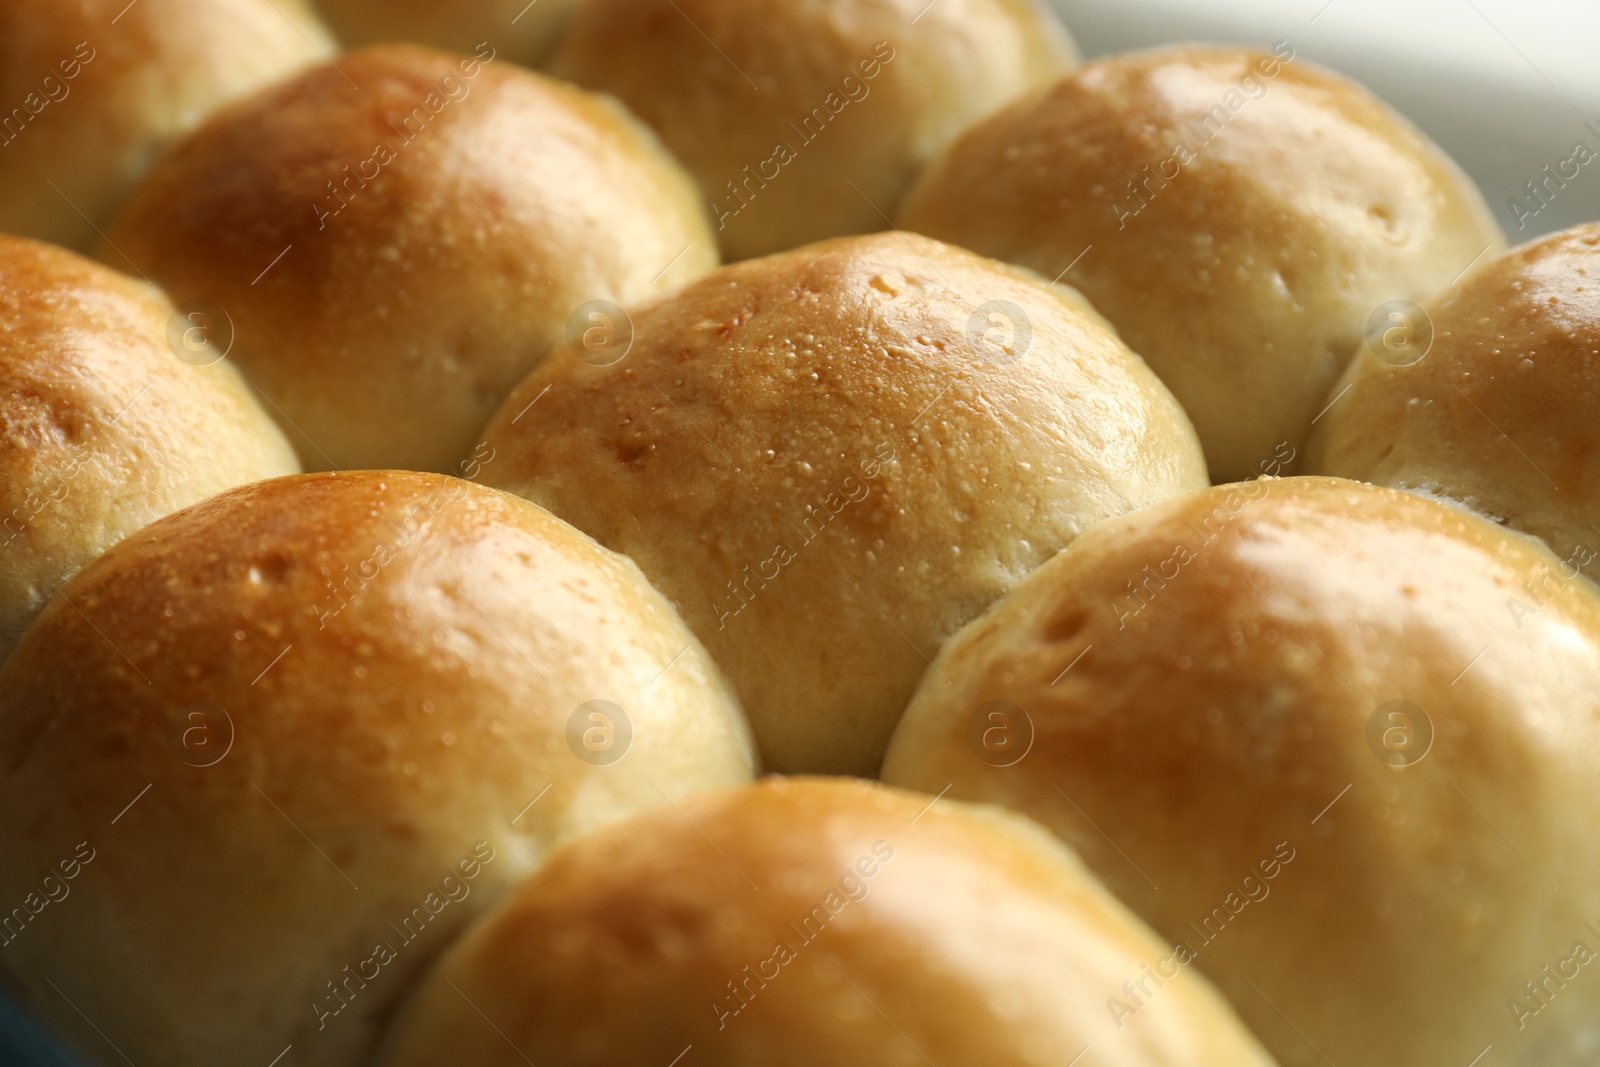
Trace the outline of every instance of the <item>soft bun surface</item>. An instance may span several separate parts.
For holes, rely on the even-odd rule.
[[[421,967],[475,915],[568,835],[699,788],[747,782],[754,766],[738,706],[697,643],[633,565],[527,502],[459,480],[399,471],[294,476],[232,490],[144,529],[82,571],[31,627],[0,674],[0,892],[9,904],[62,895],[5,930],[5,962],[42,1015],[108,1063],[107,1038],[135,1063],[265,1065],[292,1043],[296,1064],[359,1065],[381,1019]],[[65,895],[59,865],[90,852]]]
[[[566,848],[451,949],[399,1015],[378,1063],[388,1067],[464,1062],[483,1067],[667,1064],[691,1047],[697,1064],[860,1067],[931,1062],[945,1067],[1065,1064],[1088,1048],[1102,1061],[1132,1067],[1271,1064],[1206,980],[1190,970],[1163,986],[1150,1014],[1119,1030],[1105,1012],[1105,999],[1166,951],[1145,927],[1120,907],[1068,852],[1027,821],[990,809],[945,803],[927,809],[927,798],[859,781],[797,778],[696,797],[674,812],[653,813],[601,831]]]
[[[1600,943],[1600,807],[1593,784],[1600,757],[1600,597],[1585,581],[1562,578],[1557,560],[1537,541],[1419,496],[1338,479],[1293,478],[1219,487],[1101,523],[949,642],[925,681],[896,733],[883,769],[887,782],[1020,809],[1059,833],[1124,902],[1175,943],[1184,943],[1282,1064],[1366,1063],[1408,1067],[1470,1062],[1492,1043],[1497,1063],[1567,1067],[1592,1063],[1600,1034],[1600,986],[1573,980],[1575,943]],[[1537,612],[1513,611],[1531,584],[1543,590]]]
[[[157,291],[61,248],[0,234],[0,661],[9,652],[23,628],[68,577],[104,550],[150,521],[238,484],[299,471],[292,449],[235,371],[212,351],[184,352],[200,366],[179,358],[168,340],[174,309]]]
[[[1311,438],[1307,463],[1313,470],[1453,498],[1515,528],[1540,536],[1574,569],[1594,564],[1600,545],[1600,343],[1600,224],[1588,224],[1531,242],[1481,266],[1415,314],[1398,353],[1382,344],[1364,345],[1331,396],[1337,397]]]
[[[615,95],[650,124],[695,176],[716,220],[723,252],[731,259],[767,254],[828,237],[881,230],[922,165],[970,123],[1070,66],[1077,51],[1052,14],[1038,0],[960,0],[935,4],[919,0],[584,0],[551,66],[564,77]]]
[[[778,770],[874,773],[896,720],[939,644],[1092,522],[1204,485],[1203,462],[1188,421],[1162,385],[1074,292],[926,238],[889,234],[842,239],[731,266],[632,313],[632,349],[604,368],[563,348],[519,386],[484,432],[498,457],[483,478],[541,504],[632,559],[674,602],[740,692],[768,766]]]
[[[716,251],[691,183],[645,128],[612,102],[495,59],[492,47],[465,58],[414,46],[392,45],[359,50],[225,111],[182,144],[152,172],[118,220],[103,253],[114,265],[128,260],[182,301],[206,299],[226,308],[237,329],[236,359],[275,405],[307,468],[394,467],[453,472],[498,404],[589,300],[631,300],[693,278],[716,264]]]
[[[0,0],[0,106],[10,109],[0,114],[0,229],[84,249],[159,154],[220,105],[280,79],[336,51],[331,35],[300,0],[61,0]]]
[[[558,40],[578,0],[442,0],[317,0],[318,8],[343,42],[353,46],[400,40],[411,41],[459,52],[469,52],[486,41],[512,61],[531,66],[545,59]]]
[[[1395,299],[1421,300],[1504,241],[1478,191],[1458,167],[1409,123],[1362,87],[1293,56],[1292,46],[1272,52],[1230,47],[1181,46],[1097,60],[970,129],[926,171],[900,212],[902,226],[1067,280],[1087,296],[1172,389],[1196,425],[1215,481],[1256,476],[1283,446],[1297,452],[1378,306]]]

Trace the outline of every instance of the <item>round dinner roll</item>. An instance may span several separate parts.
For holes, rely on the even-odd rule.
[[[925,797],[849,779],[770,779],[756,786],[695,797],[677,811],[648,813],[571,843],[456,943],[398,1013],[377,1062],[382,1067],[467,1063],[480,1067],[567,1067],[688,1062],[715,1067],[740,1065],[870,1067],[935,1063],[942,1067],[1029,1067],[1083,1060],[1129,1067],[1266,1067],[1272,1062],[1209,983],[1193,970],[1162,986],[1148,1016],[1119,1028],[1104,1006],[1126,983],[1141,982],[1166,948],[1037,825],[995,809],[955,804],[928,807]]]
[[[86,249],[141,176],[160,154],[222,104],[276,81],[336,50],[330,34],[300,0],[0,0],[0,230]]]
[[[237,332],[235,358],[272,403],[308,469],[392,467],[451,472],[500,401],[566,331],[587,329],[597,301],[626,301],[675,286],[715,266],[716,250],[691,182],[644,127],[606,99],[512,66],[487,48],[464,58],[405,44],[353,52],[219,114],[155,168],[117,221],[103,256],[148,274],[181,301],[207,300],[225,309]]]
[[[294,452],[238,375],[205,340],[204,328],[177,312],[157,291],[64,249],[0,234],[0,661],[4,659],[29,621],[73,573],[125,536],[163,515],[243,483],[299,471]]]
[[[1170,394],[1075,292],[926,238],[888,234],[840,239],[728,267],[635,311],[624,358],[563,348],[519,386],[484,432],[499,459],[484,471],[485,480],[541,504],[632,559],[675,604],[739,691],[767,766],[780,771],[875,773],[895,722],[940,643],[1093,522],[1206,484],[1203,460],[1188,421]]]
[[[1384,335],[1363,346],[1332,395],[1336,398],[1311,437],[1307,460],[1313,470],[1456,499],[1514,528],[1542,537],[1571,569],[1580,570],[1595,562],[1600,546],[1600,367],[1600,226],[1598,222],[1544,237],[1477,268],[1460,283],[1421,306],[1405,308]]]
[[[317,6],[341,39],[352,46],[395,41],[411,41],[464,53],[488,42],[510,60],[530,67],[546,59],[564,30],[576,0],[356,0],[317,0]]]
[[[21,640],[0,676],[0,943],[32,1006],[98,1061],[151,1064],[262,1067],[293,1045],[293,1064],[344,1067],[362,1065],[382,1019],[433,955],[565,837],[703,788],[745,783],[754,773],[750,742],[737,705],[697,642],[633,565],[527,502],[455,478],[394,471],[302,475],[238,488],[162,520],[125,540],[71,580]]]
[[[972,128],[927,169],[900,212],[902,226],[1070,281],[1085,294],[1173,390],[1197,428],[1215,481],[1235,481],[1258,475],[1263,462],[1300,449],[1333,384],[1383,305],[1395,299],[1421,299],[1444,286],[1504,238],[1472,181],[1424,135],[1362,87],[1299,58],[1282,41],[1272,52],[1236,47],[1180,46],[1095,61]]]
[[[1048,81],[1077,61],[1076,47],[1041,0],[806,0],[581,0],[552,66],[563,77],[615,95],[652,126],[696,178],[713,214],[724,255],[742,258],[776,252],[828,237],[882,230],[920,168],[965,127],[1030,88]]]
[[[1470,1063],[1492,1044],[1494,1063],[1535,1067],[1592,1065],[1600,1045],[1600,984],[1576,973],[1600,951],[1600,696],[1600,597],[1535,540],[1420,496],[1338,479],[1289,477],[1219,487],[1106,521],[1085,534],[947,644],[899,726],[883,768],[885,781],[959,798],[1004,804],[1037,818],[1075,848],[1112,891],[1211,978],[1285,1067],[1351,1063],[1419,1067]],[[1135,990],[1115,1010],[1130,1026],[1160,1000]]]

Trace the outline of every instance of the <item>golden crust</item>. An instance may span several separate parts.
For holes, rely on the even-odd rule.
[[[0,235],[0,661],[58,585],[121,538],[162,516],[238,484],[299,471],[293,451],[239,376],[225,362],[196,367],[176,356],[167,339],[173,308],[158,292],[68,251],[29,240]]]
[[[1406,1067],[1468,1062],[1491,1042],[1503,1063],[1567,1067],[1591,1062],[1600,1002],[1597,986],[1571,984],[1521,1034],[1508,997],[1539,1007],[1523,986],[1571,955],[1575,940],[1594,946],[1600,901],[1594,773],[1600,760],[1600,595],[1568,577],[1539,542],[1418,496],[1337,479],[1293,478],[1219,487],[1097,525],[946,646],[897,730],[883,769],[886,782],[1009,806],[1039,819],[1079,851],[1113,891],[1166,937],[1186,944],[1282,1064],[1377,1063]]]
[[[1409,123],[1355,83],[1303,61],[1286,44],[1275,53],[1239,48],[1182,46],[1095,61],[969,130],[926,171],[899,215],[902,226],[1055,276],[1075,262],[1067,275],[1161,376],[1190,413],[1218,482],[1254,477],[1283,444],[1297,451],[1377,307],[1393,298],[1421,299],[1447,284],[1487,249],[1503,247],[1503,238],[1470,178]]]
[[[83,570],[30,628],[0,675],[0,899],[18,904],[82,841],[97,854],[62,907],[49,906],[7,939],[5,959],[40,1012],[88,1046],[98,1040],[44,980],[51,980],[135,1062],[259,1065],[293,1042],[298,1063],[355,1064],[410,977],[474,915],[569,834],[699,788],[748,782],[754,766],[738,706],[700,647],[633,565],[527,502],[456,479],[395,471],[294,476],[236,489],[145,528]],[[464,897],[436,910],[428,896],[471,854],[483,862]],[[605,725],[575,713],[610,701],[611,739],[582,735]],[[401,919],[425,906],[415,945]],[[385,943],[396,958],[364,964]],[[345,987],[347,964],[367,980]]]
[[[484,478],[541,504],[635,561],[674,602],[740,691],[768,765],[778,770],[874,773],[897,717],[938,644],[1094,521],[1204,485],[1203,463],[1189,423],[1162,385],[1074,292],[919,236],[880,235],[832,241],[726,268],[632,314],[632,348],[619,363],[593,367],[564,347],[517,388],[484,433],[499,457]]]
[[[331,36],[301,0],[59,0],[0,0],[0,109],[0,194],[0,229],[85,249],[157,156],[222,104],[274,82],[336,50]]]
[[[378,1062],[390,1067],[459,1062],[491,1067],[668,1063],[691,1044],[698,1063],[860,1066],[920,1062],[959,1067],[1065,1064],[1089,1045],[1102,1060],[1130,1067],[1271,1064],[1210,985],[1193,972],[1165,985],[1151,1014],[1120,1031],[1109,1018],[1104,1000],[1165,950],[1065,850],[1027,821],[993,810],[946,803],[927,809],[924,797],[848,779],[768,780],[755,787],[692,798],[679,813],[649,814],[569,845],[451,950],[400,1014]]]
[[[317,0],[319,10],[344,43],[355,46],[394,41],[410,41],[458,52],[470,52],[482,43],[488,42],[512,62],[535,67],[547,57],[560,38],[579,0],[460,0]]]
[[[609,101],[494,59],[492,50],[466,58],[413,46],[391,45],[357,51],[221,113],[156,167],[115,224],[105,258],[130,261],[182,301],[205,298],[225,308],[237,324],[237,361],[277,407],[307,468],[397,467],[453,472],[500,399],[538,361],[581,304],[592,299],[629,300],[674,286],[715,266],[716,252],[691,184],[645,128]]]
[[[1417,360],[1418,342],[1398,354],[1364,345],[1332,395],[1338,397],[1311,438],[1307,463],[1315,471],[1453,498],[1513,527],[1541,537],[1573,568],[1593,565],[1600,542],[1600,430],[1594,414],[1600,409],[1600,224],[1590,224],[1539,239],[1480,266],[1458,284],[1426,303],[1413,328],[1427,331],[1432,341]]]
[[[1046,6],[1034,0],[967,0],[932,5],[916,0],[590,0],[579,7],[552,66],[560,75],[619,97],[656,130],[697,179],[719,225],[722,248],[730,259],[782,251],[822,238],[880,230],[923,164],[970,123],[1073,64],[1077,50]]]

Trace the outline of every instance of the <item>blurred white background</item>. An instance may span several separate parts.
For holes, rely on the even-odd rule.
[[[1267,44],[1287,39],[1298,54],[1362,81],[1422,128],[1474,176],[1514,244],[1579,222],[1600,220],[1600,0],[1052,0],[1087,56],[1127,52],[1179,40]],[[1544,207],[1526,190],[1526,182],[1546,179],[1542,168],[1571,160],[1580,141],[1597,155],[1559,190],[1551,182]],[[1516,212],[1511,198],[1519,200],[1528,211]]]

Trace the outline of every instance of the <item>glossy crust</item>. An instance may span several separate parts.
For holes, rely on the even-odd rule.
[[[925,797],[846,779],[770,779],[756,787],[693,798],[680,813],[649,814],[573,843],[452,949],[401,1013],[379,1063],[386,1067],[462,1062],[484,1067],[667,1064],[691,1045],[698,1064],[863,1067],[930,1061],[944,1067],[1015,1067],[1067,1063],[1090,1045],[1101,1061],[1131,1067],[1271,1064],[1208,982],[1192,972],[1166,985],[1150,1014],[1119,1030],[1109,1018],[1104,1001],[1165,950],[1146,928],[1119,906],[1070,854],[1031,823],[995,810],[943,803],[927,810]]]
[[[1336,479],[1293,478],[1219,487],[1100,524],[951,641],[919,692],[892,743],[884,780],[967,799],[1001,803],[1038,818],[1074,847],[1122,900],[1174,942],[1182,942],[1284,1065],[1379,1063],[1399,1067],[1467,1064],[1492,1042],[1497,1063],[1561,1067],[1592,1063],[1600,1028],[1600,985],[1550,981],[1537,1000],[1524,983],[1546,983],[1545,966],[1572,974],[1575,942],[1600,947],[1600,809],[1592,783],[1600,763],[1600,596],[1584,581],[1567,578],[1541,543],[1419,496]]]
[[[1402,349],[1365,344],[1333,393],[1337,398],[1311,438],[1307,462],[1313,470],[1453,498],[1513,527],[1541,537],[1572,567],[1589,568],[1600,552],[1600,352],[1600,224],[1590,224],[1539,239],[1482,265],[1415,315],[1412,335],[1394,335]]]
[[[653,127],[695,176],[712,208],[724,253],[731,259],[762,255],[838,235],[882,230],[919,169],[965,127],[1020,93],[1055,76],[1076,61],[1076,49],[1053,15],[1036,0],[806,0],[584,0],[552,65],[561,76],[616,95]]]
[[[1054,276],[1074,264],[1064,277],[1087,296],[1172,389],[1195,422],[1215,481],[1251,478],[1284,444],[1297,452],[1378,306],[1395,298],[1422,300],[1504,241],[1481,196],[1455,164],[1405,120],[1360,86],[1294,56],[1286,43],[1276,50],[1184,46],[1098,60],[968,131],[926,172],[900,214],[901,225]]]
[[[287,76],[337,50],[331,36],[301,0],[53,0],[0,0],[0,125],[0,230],[86,249],[141,176],[160,154],[222,104]]]
[[[157,518],[236,485],[299,471],[292,449],[238,374],[213,351],[192,352],[179,343],[187,357],[209,365],[194,365],[178,357],[168,341],[174,309],[157,291],[61,248],[0,234],[0,661],[4,659],[25,626],[67,578],[114,543]]]
[[[691,183],[644,127],[609,101],[514,67],[488,49],[470,58],[396,44],[352,53],[218,115],[155,169],[118,220],[104,255],[113,263],[130,261],[183,301],[202,297],[226,308],[237,327],[236,359],[276,406],[307,468],[393,467],[454,472],[497,404],[545,353],[581,304],[592,299],[629,300],[682,283],[715,265],[717,255]]]
[[[510,61],[533,67],[545,59],[558,42],[579,0],[492,0],[316,0],[321,12],[345,44],[355,46],[392,41],[410,41],[459,52],[470,52],[486,41]]]
[[[144,529],[86,568],[41,615],[0,673],[0,889],[8,907],[45,892],[81,843],[92,853],[65,900],[6,930],[5,963],[26,985],[33,1007],[97,1056],[104,1047],[66,998],[135,1063],[261,1065],[292,1043],[298,1064],[358,1065],[386,1010],[456,931],[568,835],[699,788],[748,782],[753,764],[741,714],[700,647],[633,566],[527,502],[456,479],[400,472],[299,475],[233,490]],[[595,700],[612,702],[610,746],[581,708]],[[580,751],[623,756],[607,764]]]
[[[874,773],[896,720],[939,644],[1092,522],[1204,485],[1204,467],[1191,427],[1163,386],[1075,293],[938,242],[898,235],[840,239],[724,269],[632,314],[632,348],[621,362],[598,368],[563,349],[518,387],[484,433],[500,459],[484,470],[487,481],[533,499],[635,561],[674,602],[740,691],[768,766],[778,770]]]

